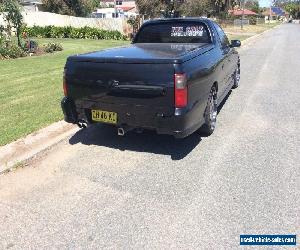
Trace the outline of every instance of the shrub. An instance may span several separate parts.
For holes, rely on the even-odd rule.
[[[44,47],[44,51],[47,53],[52,53],[56,51],[62,51],[63,49],[62,45],[57,43],[49,43]]]
[[[1,46],[3,47],[0,47],[0,57],[3,59],[16,58],[23,57],[27,56],[27,53],[21,48],[15,45],[12,45],[8,47]]]
[[[249,24],[252,25],[257,25],[257,18],[253,16],[251,16],[249,20]]]
[[[50,38],[62,38],[85,39],[90,39],[113,40],[125,40],[128,38],[122,34],[118,31],[112,31],[102,30],[95,28],[88,27],[78,28],[68,27],[70,26],[64,27],[46,26],[44,27],[38,26],[35,26],[31,27],[25,27],[24,30],[28,35],[29,37]]]

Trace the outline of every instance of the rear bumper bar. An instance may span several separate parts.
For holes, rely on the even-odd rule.
[[[182,110],[174,112],[174,115],[168,116],[163,116],[160,114],[153,114],[149,115],[150,112],[132,111],[128,110],[124,111],[124,107],[113,107],[112,110],[106,107],[103,107],[104,110],[109,110],[118,113],[118,123],[114,126],[121,127],[127,126],[133,129],[144,129],[155,130],[159,134],[163,134],[172,135],[177,138],[182,138],[186,137],[194,132],[202,125],[199,116],[200,112],[195,108],[191,110]],[[73,100],[68,97],[64,97],[61,103],[61,105],[64,115],[64,120],[69,123],[78,124],[83,121],[89,124],[96,123],[91,120],[91,113],[90,109],[83,109],[77,108]]]

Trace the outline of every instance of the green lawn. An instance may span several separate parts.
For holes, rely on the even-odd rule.
[[[62,112],[60,108],[60,101],[63,97],[62,82],[62,75],[63,69],[66,59],[69,55],[91,51],[100,50],[109,47],[120,46],[129,42],[124,41],[82,40],[64,39],[37,39],[40,45],[52,41],[61,43],[64,47],[64,51],[36,57],[29,57],[12,60],[0,60],[0,145],[4,145],[50,124],[63,119]]]

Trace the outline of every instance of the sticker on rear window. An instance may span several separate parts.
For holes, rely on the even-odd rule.
[[[190,26],[186,27],[180,26],[176,26],[178,27],[172,27],[171,32],[171,36],[174,37],[202,37],[204,32],[204,27],[202,26]]]

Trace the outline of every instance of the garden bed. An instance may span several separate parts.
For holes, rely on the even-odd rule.
[[[33,48],[28,47],[24,46],[25,47],[20,47],[16,46],[13,42],[7,45],[0,45],[0,60],[10,59],[14,59],[22,57],[33,56],[40,56],[48,53],[52,53],[63,50],[63,46],[61,44],[57,43],[49,43],[40,45],[39,46],[37,42],[34,41],[30,41],[35,44],[35,47]]]

